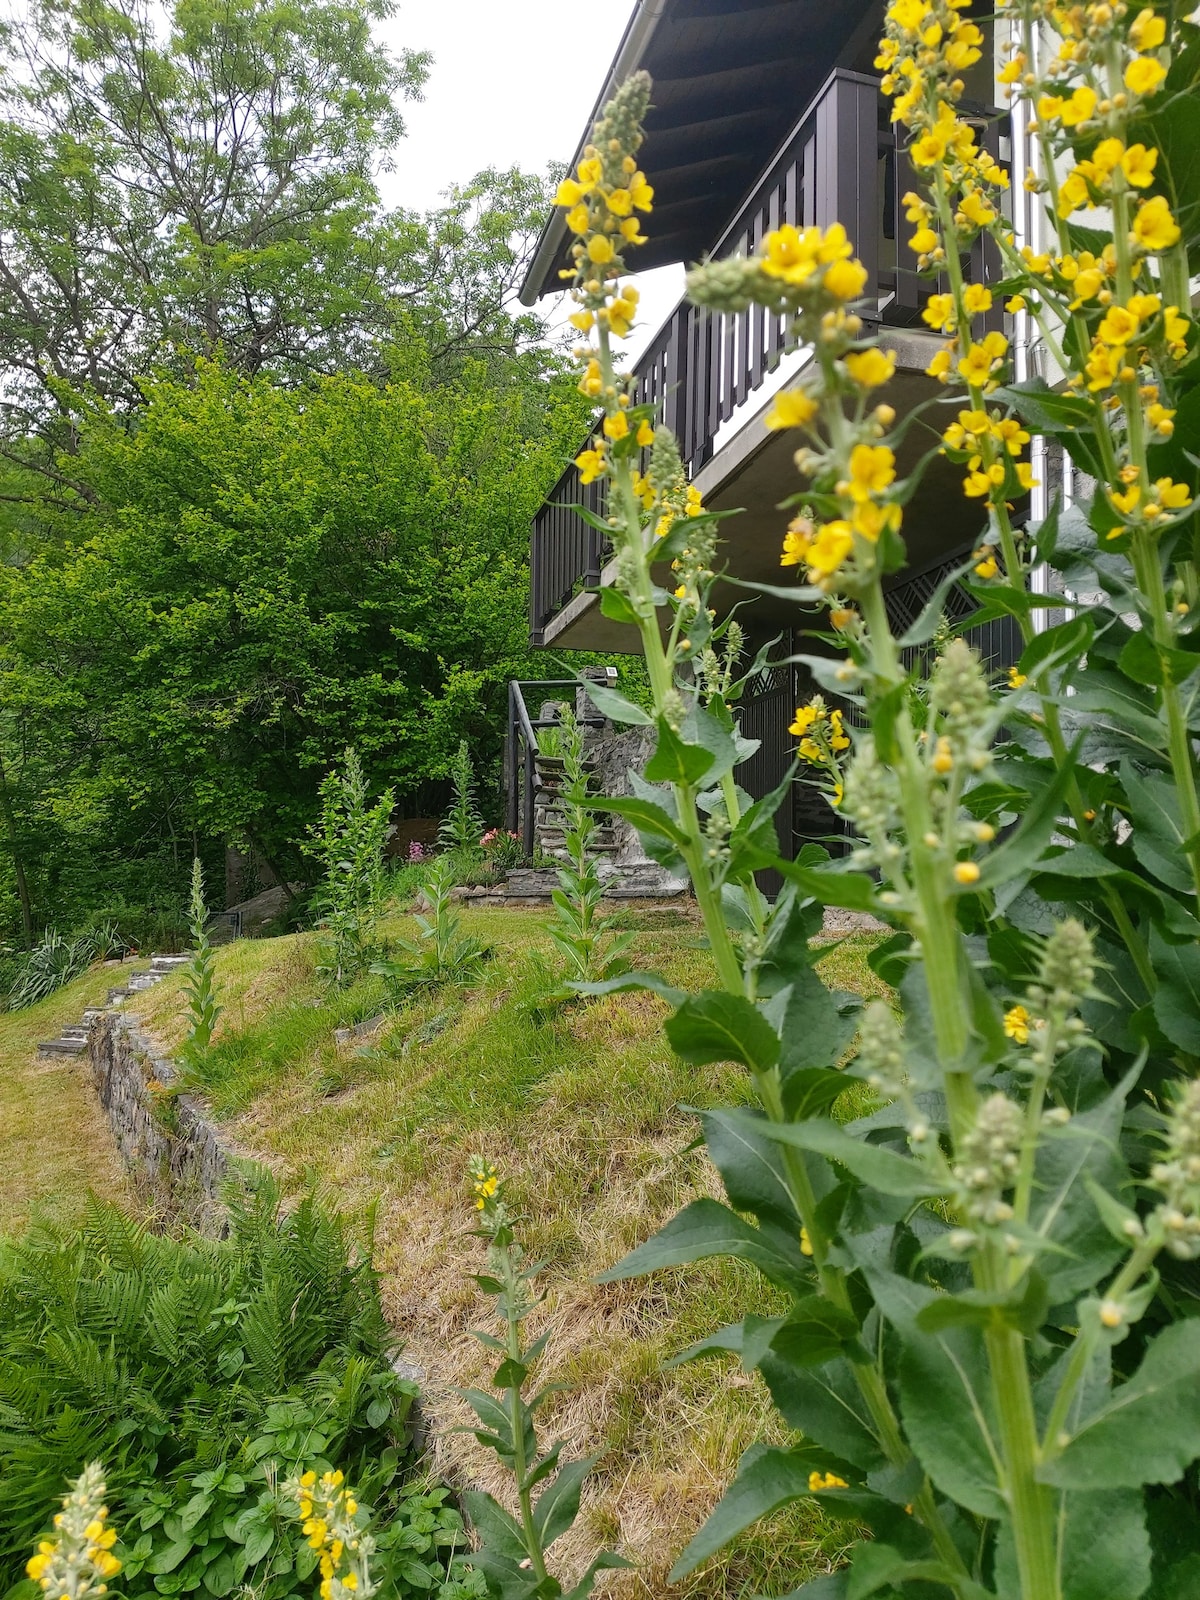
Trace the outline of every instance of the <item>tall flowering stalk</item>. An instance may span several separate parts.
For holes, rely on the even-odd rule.
[[[54,1534],[40,1541],[37,1550],[27,1563],[27,1574],[52,1600],[91,1600],[107,1592],[109,1582],[121,1572],[121,1561],[112,1553],[119,1536],[109,1524],[104,1473],[101,1463],[90,1463],[71,1486],[53,1523]]]
[[[601,596],[606,614],[638,625],[652,685],[657,749],[624,809],[653,855],[691,874],[721,988],[688,996],[648,974],[628,974],[592,989],[647,984],[674,1006],[666,1033],[685,1061],[739,1060],[748,1068],[760,1109],[704,1113],[705,1137],[732,1206],[698,1200],[612,1272],[618,1278],[719,1253],[749,1259],[791,1299],[784,1318],[747,1317],[691,1351],[730,1350],[761,1373],[802,1445],[747,1456],[733,1491],[680,1559],[679,1577],[764,1512],[806,1494],[875,1534],[829,1594],[895,1592],[912,1581],[963,1599],[1122,1600],[1183,1591],[1187,1576],[1158,1532],[1166,1504],[1200,1534],[1186,1475],[1200,1449],[1200,1322],[1178,1317],[1198,1198],[1193,1071],[1200,1047],[1196,778],[1187,684],[1200,659],[1192,640],[1195,463],[1172,445],[1193,384],[1185,245],[1164,184],[1200,213],[1200,194],[1176,133],[1173,165],[1150,138],[1171,53],[1163,16],[1106,5],[1009,4],[1015,46],[1004,80],[1035,109],[1044,170],[1025,181],[1048,198],[1060,250],[1044,258],[1016,239],[1004,173],[958,108],[986,40],[961,0],[893,0],[878,61],[921,186],[904,199],[922,269],[935,276],[924,317],[947,338],[929,370],[960,401],[939,439],[982,526],[960,575],[986,616],[1014,615],[1026,647],[1000,687],[961,637],[942,644],[924,677],[901,658],[942,631],[936,605],[899,641],[888,623],[885,583],[905,563],[904,520],[921,478],[897,476],[901,432],[885,394],[896,364],[853,307],[870,285],[842,228],[779,227],[754,258],[711,262],[689,275],[691,298],[722,313],[764,306],[812,356],[799,382],[776,396],[767,426],[798,432],[802,487],[780,547],[799,605],[827,616],[838,655],[803,658],[824,692],[796,711],[797,756],[827,773],[827,795],[859,835],[848,861],[779,861],[772,817],[787,789],[754,803],[738,788],[737,680],[711,600],[718,527],[687,483],[675,445],[614,360],[637,304],[624,279],[634,193],[652,204],[636,163],[649,82],[633,78],[607,108],[577,174],[559,191],[573,233],[583,387],[603,408],[580,473],[605,483],[617,582]],[[900,1013],[828,993],[812,971],[822,902],[875,911],[896,930],[880,958],[900,992]],[[1036,485],[1030,450],[1037,435],[1075,450],[1099,486],[1085,511],[1055,503],[1040,528],[1027,529],[1017,507]],[[1058,378],[1014,381],[1008,334],[981,321],[999,307],[1038,326]],[[1054,559],[1095,603],[1066,599],[1067,621],[1049,627],[1034,570]],[[849,1128],[827,1116],[850,1074],[868,1082],[879,1108]],[[1007,262],[1003,283],[972,282],[961,263],[984,233]],[[1087,205],[1111,209],[1113,239],[1087,244],[1073,214]],[[754,872],[772,863],[788,882],[773,906],[755,888]],[[866,731],[851,734],[826,695],[855,703]],[[1178,23],[1178,44],[1200,45],[1200,32]]]

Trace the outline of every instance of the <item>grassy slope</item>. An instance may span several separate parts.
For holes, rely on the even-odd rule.
[[[132,1203],[131,1193],[84,1063],[76,1059],[38,1060],[36,1042],[56,1035],[62,1026],[78,1022],[85,1007],[103,1000],[107,989],[118,981],[112,969],[98,968],[33,1007],[0,1017],[0,1233],[19,1231],[37,1214],[69,1220],[81,1214],[89,1189],[108,1199]]]
[[[387,1307],[412,1359],[425,1370],[443,1471],[504,1492],[490,1456],[469,1436],[444,1431],[467,1418],[453,1387],[485,1377],[480,1348],[467,1334],[486,1310],[467,1274],[480,1267],[480,1246],[472,1236],[464,1168],[472,1150],[484,1152],[508,1176],[530,1254],[545,1262],[546,1312],[556,1324],[546,1375],[569,1386],[542,1414],[547,1434],[569,1439],[569,1453],[604,1452],[573,1548],[554,1552],[570,1568],[601,1539],[617,1541],[639,1571],[608,1580],[609,1592],[663,1595],[670,1561],[708,1514],[746,1446],[771,1424],[761,1383],[723,1359],[664,1370],[669,1355],[749,1309],[771,1310],[770,1291],[735,1263],[711,1263],[630,1285],[598,1286],[592,1280],[713,1181],[704,1156],[688,1149],[697,1126],[680,1108],[743,1099],[746,1086],[734,1068],[689,1069],[672,1058],[660,1032],[665,1006],[649,995],[612,996],[541,1022],[528,1011],[527,999],[552,967],[542,913],[506,911],[469,914],[469,930],[496,946],[496,957],[470,991],[430,994],[412,1005],[365,1048],[335,1048],[332,1029],[375,1012],[380,992],[369,983],[331,1001],[314,972],[311,937],[236,944],[220,952],[218,974],[225,1010],[208,1074],[213,1103],[240,1144],[298,1187],[311,1172],[354,1214],[375,1212],[376,1246]],[[824,1569],[839,1550],[839,1532],[808,1505],[793,1509],[671,1593],[702,1596],[779,1592]],[[639,932],[634,961],[694,986],[706,982],[707,960],[694,924]],[[177,979],[138,999],[141,1016],[169,1047],[182,1037]],[[827,977],[846,987],[873,988],[861,937],[829,957]]]

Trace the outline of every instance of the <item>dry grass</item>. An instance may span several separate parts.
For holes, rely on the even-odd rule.
[[[598,1286],[593,1279],[715,1181],[705,1157],[691,1148],[696,1122],[680,1109],[745,1099],[744,1077],[734,1067],[687,1068],[673,1058],[662,1036],[663,1003],[645,994],[613,996],[546,1019],[529,1005],[550,960],[541,912],[470,913],[469,932],[496,945],[496,956],[470,990],[431,993],[412,1003],[363,1050],[334,1047],[331,1028],[370,1013],[380,993],[369,985],[331,1001],[315,975],[312,940],[305,937],[233,945],[219,953],[218,978],[225,1008],[208,1074],[231,1134],[296,1188],[315,1176],[351,1214],[373,1221],[387,1314],[406,1343],[406,1357],[423,1369],[437,1465],[451,1480],[507,1492],[493,1459],[470,1435],[448,1432],[469,1416],[455,1389],[487,1377],[483,1350],[468,1334],[491,1310],[471,1281],[483,1248],[472,1235],[465,1170],[471,1152],[483,1152],[506,1174],[530,1255],[545,1262],[546,1301],[535,1319],[551,1319],[555,1332],[543,1375],[567,1387],[540,1415],[546,1436],[567,1438],[569,1455],[603,1451],[578,1528],[554,1552],[556,1566],[572,1574],[600,1541],[614,1541],[638,1569],[607,1578],[605,1593],[721,1597],[789,1589],[836,1561],[844,1535],[809,1503],[793,1508],[673,1589],[665,1581],[672,1560],[718,1500],[743,1450],[761,1434],[783,1438],[760,1382],[723,1358],[667,1370],[668,1357],[724,1323],[774,1306],[773,1292],[737,1263],[709,1263],[631,1284]],[[705,983],[709,964],[696,926],[683,924],[639,933],[634,961],[691,986]],[[170,1046],[182,1036],[176,980],[168,980],[138,1001],[144,1021]],[[831,982],[876,991],[863,957],[870,942],[858,937],[831,954]]]
[[[81,1215],[89,1192],[121,1203],[132,1204],[132,1195],[84,1060],[40,1060],[36,1055],[37,1042],[57,1035],[63,1026],[79,1022],[84,1007],[103,999],[107,989],[120,981],[119,968],[93,969],[66,988],[25,1010],[0,1015],[0,1127],[2,1134],[0,1169],[0,1233],[17,1233],[38,1215],[69,1221]]]

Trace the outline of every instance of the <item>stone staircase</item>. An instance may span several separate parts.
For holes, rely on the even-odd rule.
[[[120,1007],[129,997],[152,987],[172,972],[191,961],[190,952],[176,955],[152,955],[149,968],[132,972],[123,986],[108,989],[107,1007]],[[36,1051],[38,1057],[44,1059],[58,1059],[79,1056],[86,1054],[90,1029],[94,1020],[104,1012],[105,1007],[90,1007],[85,1010],[79,1023],[64,1027],[57,1038],[39,1042]]]

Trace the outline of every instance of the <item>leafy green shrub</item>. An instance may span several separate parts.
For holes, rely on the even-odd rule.
[[[37,1003],[82,974],[94,962],[123,948],[119,933],[111,923],[68,938],[51,928],[46,931],[37,945],[17,961],[8,994],[8,1009],[13,1010],[23,1009]]]
[[[5,1247],[0,1265],[0,1581],[17,1582],[23,1560],[48,1525],[65,1483],[93,1459],[104,1463],[126,1597],[201,1593],[219,1598],[246,1584],[262,1600],[281,1600],[311,1575],[316,1558],[284,1504],[283,1479],[312,1465],[352,1476],[379,1532],[378,1570],[401,1596],[436,1589],[444,1579],[447,1549],[462,1542],[461,1523],[440,1490],[406,1483],[404,1422],[416,1388],[393,1372],[375,1274],[368,1259],[354,1250],[339,1219],[310,1196],[285,1217],[273,1180],[262,1174],[231,1200],[229,1238],[159,1236],[95,1201],[80,1231],[46,1226]]]
[[[312,832],[324,876],[314,902],[327,935],[324,968],[339,985],[362,973],[376,953],[375,940],[385,884],[384,851],[395,798],[393,789],[387,789],[373,806],[368,806],[366,778],[356,751],[346,749],[343,770],[331,772],[321,785],[321,818]]]

